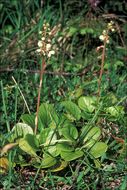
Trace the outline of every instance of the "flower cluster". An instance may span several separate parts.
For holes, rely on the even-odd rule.
[[[59,24],[55,26],[51,29],[50,30],[50,26],[48,22],[47,24],[46,21],[43,25],[42,31],[39,32],[40,38],[40,40],[38,42],[38,49],[35,51],[38,53],[41,55],[42,55],[49,58],[53,55],[55,55],[58,50],[58,48],[55,42],[56,36],[57,36],[60,29],[61,25]]]
[[[112,21],[110,21],[107,26],[106,30],[103,30],[102,35],[99,36],[99,38],[101,41],[105,41],[108,45],[109,41],[110,43],[109,38],[109,32],[114,32],[115,30],[114,26],[114,22]]]
[[[116,31],[115,30],[114,26],[114,22],[112,21],[110,21],[107,26],[108,30],[112,32]]]

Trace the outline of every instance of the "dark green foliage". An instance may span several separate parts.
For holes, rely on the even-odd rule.
[[[8,163],[4,159],[3,169],[0,164],[0,171],[2,175],[0,183],[0,189],[37,189],[41,188],[54,189],[60,188],[83,189],[114,189],[113,185],[122,190],[126,188],[126,148],[127,98],[127,63],[126,45],[127,37],[127,5],[126,1],[100,1],[96,7],[92,7],[87,0],[71,0],[57,1],[46,0],[42,1],[38,0],[1,0],[0,3],[0,105],[0,144],[1,158],[7,157]],[[59,53],[47,62],[47,67],[44,75],[41,96],[41,103],[45,102],[40,108],[38,132],[36,137],[34,133],[36,109],[39,82],[40,58],[36,52],[39,37],[38,33],[41,29],[45,19],[52,28],[61,22],[61,29],[59,33],[60,42],[56,42],[59,49]],[[115,32],[109,34],[110,43],[106,45],[106,52],[101,87],[101,98],[97,98],[98,88],[98,81],[100,70],[102,50],[97,51],[97,48],[104,44],[99,38],[103,31],[112,19],[115,24]],[[29,114],[21,94],[19,88],[23,94],[31,113]],[[108,149],[102,157],[100,146],[106,150],[105,143],[108,144]],[[6,146],[11,142],[20,144],[11,144],[12,149]],[[47,169],[45,174],[39,167]],[[3,175],[2,171],[6,171],[7,167],[9,172]],[[17,86],[12,79],[12,76],[16,79]],[[40,157],[44,159],[40,164]],[[58,143],[57,140],[64,140],[64,141]],[[24,124],[16,124],[22,121]],[[49,148],[46,143],[50,144]],[[31,170],[33,174],[29,173]],[[53,171],[57,172],[52,174]]]

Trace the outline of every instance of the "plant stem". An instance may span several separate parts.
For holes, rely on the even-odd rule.
[[[8,132],[10,132],[10,126],[8,118],[6,105],[5,100],[4,90],[3,86],[3,82],[1,80],[1,88],[2,94],[3,108],[5,116],[6,123]]]
[[[106,49],[106,41],[108,40],[105,39],[102,53],[101,66],[100,73],[98,81],[98,97],[100,97],[101,91],[101,85],[102,77],[104,69],[105,53]]]
[[[40,76],[40,82],[38,90],[38,95],[37,104],[37,108],[35,122],[35,128],[34,133],[36,134],[37,133],[38,125],[38,119],[39,113],[40,99],[41,90],[42,86],[43,76],[46,68],[46,64],[44,59],[43,58],[42,62]]]
[[[12,75],[12,79],[16,85],[22,97],[27,109],[28,113],[31,114],[30,110],[24,96],[21,90],[16,81],[14,77]]]

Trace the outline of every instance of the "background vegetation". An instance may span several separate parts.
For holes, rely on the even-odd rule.
[[[126,189],[126,139],[126,124],[127,118],[126,114],[127,108],[127,57],[126,51],[127,33],[127,5],[126,1],[94,1],[81,0],[83,1],[71,0],[42,1],[38,0],[8,0],[4,1],[0,0],[0,7],[0,78],[1,82],[0,99],[0,143],[1,151],[3,146],[7,144],[10,135],[10,131],[17,122],[21,121],[21,115],[28,113],[23,97],[24,97],[29,107],[31,113],[36,113],[36,108],[39,82],[40,80],[40,67],[41,59],[36,51],[38,47],[39,34],[45,21],[50,24],[51,29],[61,23],[61,27],[55,42],[58,47],[58,53],[46,62],[47,66],[44,75],[40,103],[51,103],[55,104],[57,110],[61,113],[60,102],[69,100],[77,103],[77,99],[82,96],[94,96],[98,97],[98,82],[101,65],[102,49],[97,49],[104,44],[99,38],[112,20],[114,24],[115,31],[109,34],[109,39],[110,43],[106,44],[106,48],[104,64],[104,69],[101,82],[101,100],[103,103],[103,112],[105,112],[105,108],[114,105],[119,105],[124,107],[124,115],[120,114],[112,118],[108,119],[103,116],[101,121],[97,118],[95,122],[102,128],[102,137],[103,141],[108,142],[108,152],[101,158],[102,164],[102,168],[95,168],[92,164],[86,169],[84,165],[78,168],[81,158],[70,162],[68,166],[59,172],[53,173],[49,170],[38,170],[31,166],[9,165],[9,169],[5,173],[1,172],[0,188],[3,189],[93,189],[118,189],[122,190]],[[13,164],[17,150],[13,149],[6,152],[5,157]],[[74,121],[77,127],[79,125],[78,121]],[[17,83],[16,84],[12,78],[13,76]],[[85,121],[81,120],[80,126]],[[110,132],[110,138],[107,137]]]

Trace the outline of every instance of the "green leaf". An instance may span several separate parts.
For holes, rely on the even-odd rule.
[[[22,121],[32,127],[33,130],[35,127],[35,119],[36,115],[32,114],[25,114],[21,116]],[[39,116],[38,121],[38,128],[40,132],[44,127],[44,126]]]
[[[90,28],[86,28],[87,33],[92,34],[94,34],[94,29]]]
[[[72,99],[76,99],[80,97],[83,93],[83,89],[80,87],[76,88],[74,91],[70,91],[68,94],[71,98]]]
[[[122,190],[123,190],[127,189],[127,176],[125,176],[121,184],[119,189]]]
[[[81,109],[88,112],[92,113],[95,109],[96,108],[94,104],[96,103],[96,97],[92,97],[82,96],[84,97],[80,97],[78,101],[78,104]]]
[[[81,30],[80,28],[80,34],[82,35],[86,34],[86,28],[82,28]]]
[[[58,156],[59,154],[58,150],[57,149],[56,145],[50,145],[48,146],[44,149],[44,150],[54,157]]]
[[[43,129],[40,134],[39,136],[39,140],[40,144],[44,144],[44,146],[52,145],[56,143],[57,137],[57,136],[54,129],[48,128],[44,129]]]
[[[101,131],[99,127],[93,127],[93,128],[89,130],[85,137],[83,141],[84,144],[85,142],[85,146],[83,147],[90,147],[95,144],[98,140],[101,134]]]
[[[117,60],[114,65],[117,70],[118,65],[119,66],[124,66],[124,62],[120,60]]]
[[[78,29],[74,27],[70,27],[69,30],[69,31],[68,35],[71,36],[72,36],[77,33]]]
[[[17,156],[15,158],[15,163],[21,166],[21,167],[28,166],[32,163],[29,162],[25,159],[23,154],[21,154],[18,152]],[[21,152],[21,151],[20,150],[20,152]],[[35,157],[34,156],[34,158],[35,158]],[[36,156],[36,158],[37,158],[37,157]]]
[[[55,110],[54,109],[53,105],[51,104],[44,103],[40,106],[39,111],[39,118],[41,121],[44,127],[48,127],[48,126],[53,120],[57,125],[58,121],[58,117]]]
[[[84,139],[84,138],[87,134],[93,127],[94,126],[86,125],[81,128],[80,140],[83,139]]]
[[[112,105],[117,103],[118,101],[118,100],[115,95],[111,92],[107,94],[105,101],[105,104],[107,101],[108,105]],[[108,65],[110,64],[108,63],[107,63]]]
[[[69,125],[68,125],[64,127],[60,130],[60,133],[67,139],[71,141],[73,141],[78,138],[78,132],[76,128],[76,127],[71,124]]]
[[[13,128],[11,132],[12,132],[11,136],[10,137],[10,141],[13,141],[20,138],[25,137],[25,135],[29,134],[33,134],[33,130],[32,129],[29,125],[22,123],[17,123]]]
[[[108,147],[106,143],[102,142],[98,142],[91,148],[90,153],[94,158],[96,158],[101,157],[107,150]]]
[[[101,161],[100,163],[99,159],[94,159],[94,163],[96,167],[97,168],[101,168]]]
[[[124,113],[124,107],[122,106],[112,106],[107,108],[106,107],[106,112],[111,114],[111,116],[115,117],[119,117],[120,115],[124,115],[125,111]]]
[[[28,134],[24,137],[26,138],[23,138],[19,139],[19,147],[25,152],[31,155],[36,156],[37,156],[36,152],[38,149],[38,142],[35,136],[31,134]]]
[[[56,164],[57,162],[56,158],[54,158],[50,156],[46,155],[46,157],[45,155],[41,163],[40,167],[43,168],[48,168]]]
[[[95,113],[85,112],[84,111],[81,113],[81,117],[84,119],[89,121],[90,120],[93,118],[93,114]]]
[[[69,151],[74,151],[74,148],[66,143],[59,143],[61,144],[57,144],[57,150],[60,154],[62,151],[71,152]]]
[[[74,120],[79,120],[81,117],[81,111],[77,105],[71,101],[65,101],[61,103],[62,105],[63,106],[64,106],[68,113],[72,115],[70,116],[73,116]]]
[[[72,152],[62,151],[61,153],[61,157],[66,161],[71,161],[83,156],[83,151],[78,150],[73,152],[71,151]]]
[[[75,92],[74,96],[75,98],[79,98],[83,93],[83,89],[79,87],[79,88],[76,89]]]
[[[46,139],[47,139],[51,130],[50,128],[46,128],[42,130],[38,137],[40,144],[42,144],[46,143]]]
[[[35,125],[35,115],[33,114],[25,114],[21,116],[22,121],[30,126],[34,129]]]
[[[93,34],[94,32],[95,31],[91,28],[86,28],[88,27],[80,29],[80,34],[83,35],[88,33],[89,34]]]

